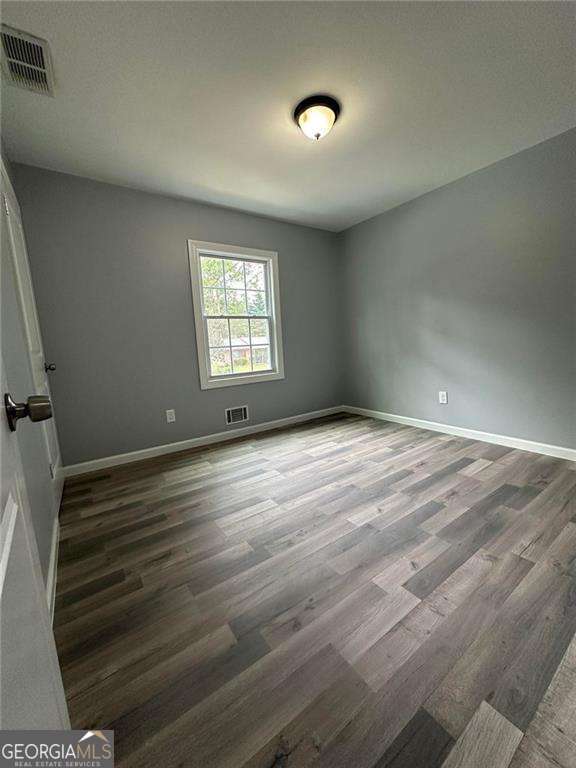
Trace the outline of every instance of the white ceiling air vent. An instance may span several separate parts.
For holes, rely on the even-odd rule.
[[[2,24],[1,32],[2,42],[2,68],[8,82],[12,85],[46,95],[53,95],[54,86],[50,52],[46,41]]]
[[[239,406],[225,409],[226,417],[226,424],[234,424],[240,422],[249,420],[248,406]]]

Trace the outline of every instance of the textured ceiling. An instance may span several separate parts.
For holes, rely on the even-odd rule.
[[[210,202],[334,230],[344,228],[562,132],[575,124],[574,78],[575,3],[494,2],[311,2],[5,2],[2,21],[50,41],[56,80],[55,99],[4,86],[3,90],[3,144],[13,160],[138,188]],[[344,110],[332,133],[318,144],[303,138],[290,118],[296,101],[319,90],[339,97]]]

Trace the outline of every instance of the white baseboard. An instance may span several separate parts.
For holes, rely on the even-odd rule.
[[[341,411],[353,414],[361,415],[381,420],[399,423],[430,430],[496,444],[555,457],[572,461],[576,461],[576,449],[546,444],[519,438],[480,431],[429,421],[352,406],[342,406]]]
[[[57,570],[59,546],[59,534],[60,526],[58,517],[57,515],[54,521],[52,534],[50,556],[49,566],[46,585],[46,597],[51,621],[53,621],[56,590]]]
[[[576,450],[560,446],[551,445],[514,437],[490,433],[363,408],[345,405],[337,406],[240,428],[140,450],[62,467],[61,471],[64,477],[71,477],[180,451],[235,439],[247,435],[260,433],[342,412],[366,416],[372,418],[404,424],[420,428],[510,447],[569,460],[576,461]]]
[[[188,449],[231,440],[244,436],[268,431],[338,413],[344,410],[340,407],[332,407],[324,409],[279,419],[250,426],[242,427],[208,435],[122,454],[102,458],[77,464],[62,467],[62,472],[66,478],[88,473],[98,470],[143,460]]]

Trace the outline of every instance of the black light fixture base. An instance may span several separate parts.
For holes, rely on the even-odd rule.
[[[339,116],[341,109],[340,103],[334,98],[325,94],[316,94],[308,97],[298,103],[294,110],[293,117],[297,125],[301,114],[311,107],[316,106],[325,106],[331,109],[334,113],[335,117],[334,122],[336,122]]]

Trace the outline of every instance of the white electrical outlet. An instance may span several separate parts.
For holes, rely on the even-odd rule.
[[[448,402],[448,395],[447,391],[439,391],[438,394],[438,402],[441,404],[447,404]]]
[[[175,409],[169,409],[167,410],[166,411],[166,419],[167,423],[172,423],[176,421]]]

